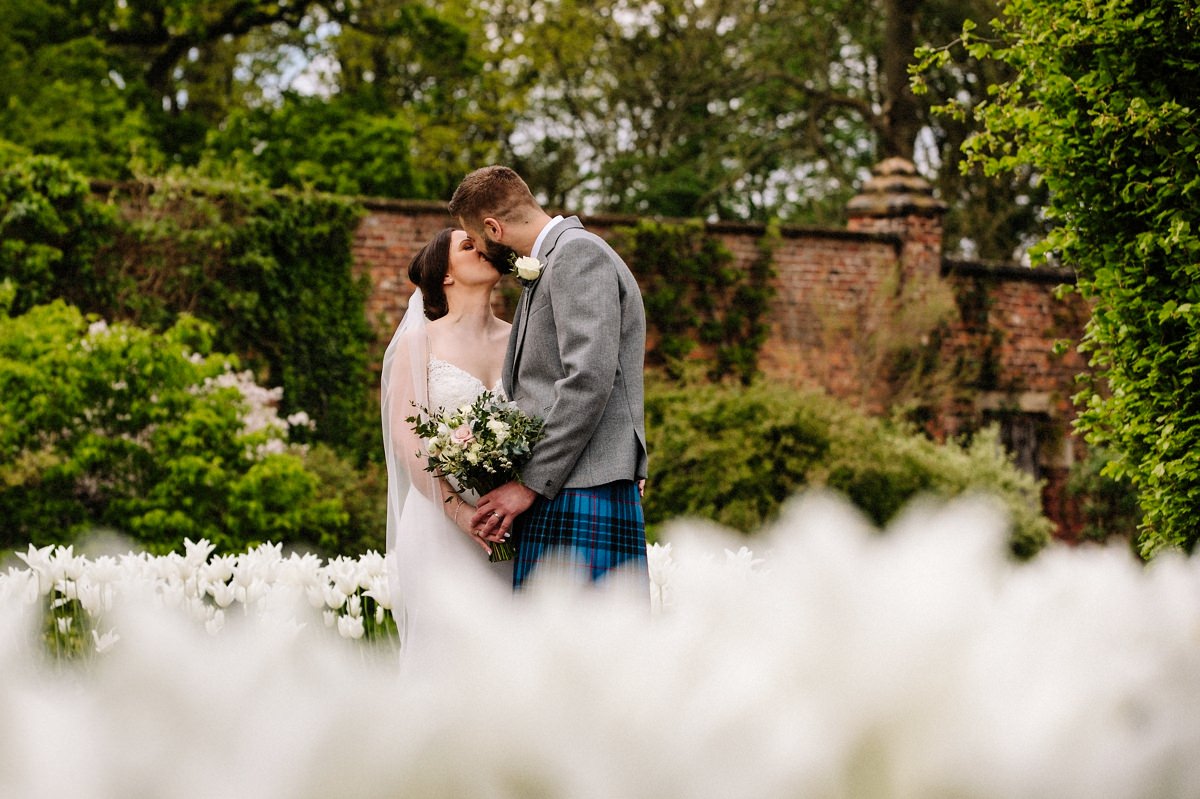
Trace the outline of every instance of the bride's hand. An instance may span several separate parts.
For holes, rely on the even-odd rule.
[[[472,515],[476,508],[458,497],[456,510],[453,516],[453,520],[458,528],[466,534],[490,556],[491,552],[491,545],[474,530],[471,526]]]

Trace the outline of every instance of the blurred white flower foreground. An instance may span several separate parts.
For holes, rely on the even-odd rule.
[[[78,667],[51,668],[29,630],[28,583],[10,574],[0,579],[0,796],[129,797],[850,797],[1180,797],[1200,795],[1200,562],[1166,556],[1143,569],[1125,551],[1055,549],[1022,566],[1004,556],[1004,521],[985,503],[910,510],[886,537],[875,536],[845,505],[810,496],[748,550],[711,528],[680,523],[664,532],[671,545],[652,551],[653,614],[607,593],[543,583],[515,601],[477,592],[470,581],[448,579],[438,663],[400,669],[393,651],[348,642],[326,629],[315,595],[261,588],[255,609],[228,613],[215,635],[184,601],[163,601],[163,590],[106,609],[119,640]]]

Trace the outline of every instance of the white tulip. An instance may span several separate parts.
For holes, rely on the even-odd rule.
[[[218,582],[210,585],[210,592],[217,605],[221,608],[226,608],[235,600],[235,593],[231,584]]]
[[[120,640],[120,636],[112,628],[102,636],[95,630],[90,631],[94,640],[94,647],[96,652],[102,654],[108,651]]]
[[[340,616],[337,620],[337,626],[339,634],[344,638],[359,639],[363,637],[364,633],[364,623],[362,617]]]
[[[324,589],[324,599],[325,605],[334,610],[341,609],[345,603],[348,597],[347,593],[335,586],[327,586]]]

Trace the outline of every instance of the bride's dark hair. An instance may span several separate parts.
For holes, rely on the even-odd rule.
[[[414,257],[410,263],[408,273],[410,281],[421,289],[424,299],[424,312],[427,319],[431,321],[446,315],[449,311],[443,282],[448,271],[452,234],[456,228],[447,227],[437,233]]]

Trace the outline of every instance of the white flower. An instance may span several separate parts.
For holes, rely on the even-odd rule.
[[[506,423],[497,419],[489,419],[486,425],[489,430],[494,434],[498,443],[504,443],[508,436],[511,427]]]
[[[330,609],[335,610],[342,608],[345,603],[347,598],[347,594],[334,585],[328,585],[324,587],[325,603]]]
[[[121,638],[114,629],[111,629],[102,636],[95,630],[90,631],[94,640],[96,653],[104,653],[113,647]]]
[[[305,587],[305,594],[310,606],[314,609],[322,608],[325,603],[323,587],[314,584]]]
[[[208,589],[217,605],[221,608],[226,608],[235,600],[235,590],[233,584],[226,584],[222,582],[210,583]]]
[[[310,429],[315,429],[315,422],[311,420],[307,413],[303,411],[299,411],[286,417],[286,421],[290,427],[304,427]]]
[[[542,265],[536,258],[529,256],[521,256],[516,259],[514,264],[515,270],[519,278],[525,281],[534,281],[539,278],[542,269]]]
[[[361,617],[340,616],[337,620],[337,626],[339,634],[345,638],[359,639],[363,637],[364,633],[364,623]]]

